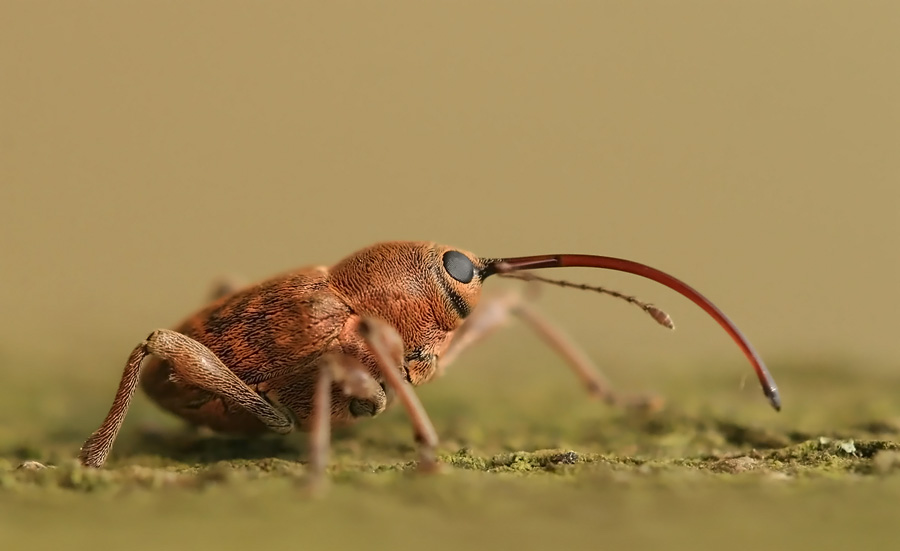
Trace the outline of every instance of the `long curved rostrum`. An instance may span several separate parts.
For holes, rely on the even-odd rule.
[[[613,257],[577,254],[559,254],[557,255],[541,255],[500,259],[482,259],[483,267],[480,274],[482,279],[491,275],[518,271],[560,267],[584,267],[614,270],[638,275],[657,282],[674,290],[698,305],[722,326],[741,349],[755,370],[764,394],[774,409],[781,411],[781,399],[775,382],[759,355],[737,327],[717,306],[695,289],[678,279],[662,271],[637,262]]]

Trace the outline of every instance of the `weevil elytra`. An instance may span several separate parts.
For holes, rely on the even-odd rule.
[[[754,368],[766,397],[776,410],[781,406],[778,391],[762,360],[733,323],[703,295],[676,278],[648,266],[623,259],[589,255],[549,255],[509,258],[479,258],[472,253],[429,242],[386,242],[360,250],[331,267],[311,267],[284,274],[255,285],[228,292],[174,328],[156,330],[131,352],[107,418],[83,445],[79,458],[84,465],[98,467],[105,463],[138,384],[157,404],[193,424],[228,433],[286,433],[299,429],[311,431],[310,466],[314,477],[321,476],[327,462],[330,427],[377,415],[397,397],[409,414],[421,452],[420,469],[435,468],[436,431],[411,388],[429,381],[465,349],[503,323],[512,312],[529,324],[569,362],[591,393],[611,403],[621,402],[582,353],[523,299],[504,295],[480,301],[483,281],[493,275],[539,280],[608,293],[637,304],[662,324],[672,327],[668,316],[655,307],[611,291],[542,278],[522,271],[559,267],[589,267],[623,271],[654,280],[684,295],[711,315],[737,343]]]

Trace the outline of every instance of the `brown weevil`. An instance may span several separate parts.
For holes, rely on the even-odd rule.
[[[191,423],[225,433],[255,434],[269,431],[284,434],[300,428],[311,432],[310,465],[312,479],[318,480],[326,467],[331,427],[379,414],[397,397],[409,414],[421,452],[419,467],[426,470],[436,468],[437,433],[412,388],[432,379],[464,350],[507,320],[509,314],[517,314],[566,359],[592,394],[610,403],[623,403],[575,345],[518,295],[501,295],[480,301],[483,281],[493,275],[548,282],[611,294],[638,305],[663,325],[673,327],[670,318],[656,307],[607,289],[547,279],[522,271],[559,267],[586,267],[616,270],[643,276],[675,290],[701,307],[725,329],[750,361],[771,405],[777,410],[781,407],[778,391],[763,362],[738,329],[715,305],[687,284],[659,270],[628,260],[601,256],[568,254],[505,258],[480,258],[468,252],[429,242],[385,242],[362,249],[331,267],[311,267],[290,272],[248,287],[227,292],[175,328],[155,330],[131,352],[111,408],[101,426],[85,442],[78,457],[85,466],[99,467],[106,461],[139,382],[155,403]]]

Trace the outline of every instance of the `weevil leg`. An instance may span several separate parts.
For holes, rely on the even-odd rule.
[[[522,320],[564,359],[582,383],[590,395],[610,405],[633,407],[643,409],[659,409],[662,404],[661,399],[653,395],[624,396],[616,392],[583,350],[552,322],[529,303],[528,296],[522,293],[509,292],[485,298],[456,332],[440,360],[439,369],[443,370],[465,350],[507,324],[512,314]]]
[[[415,438],[419,445],[420,459],[418,465],[419,471],[430,472],[436,471],[438,467],[435,451],[438,443],[438,436],[428,415],[414,391],[412,385],[402,378],[400,367],[403,363],[404,351],[403,340],[394,328],[385,322],[374,318],[362,318],[358,329],[360,334],[366,342],[377,362],[385,382],[394,392],[406,411],[414,428]]]
[[[335,413],[332,393],[333,383],[338,384],[345,395],[374,403],[384,398],[384,391],[381,386],[358,360],[350,356],[339,354],[330,354],[324,357],[318,375],[314,397],[312,417],[310,425],[310,457],[309,461],[310,485],[314,492],[319,491],[324,484],[324,474],[328,464],[330,453],[331,427],[332,419]]]
[[[233,276],[223,276],[213,281],[207,299],[212,302],[231,294],[243,288],[246,284],[243,279]]]
[[[324,473],[328,463],[330,454],[331,422],[331,406],[332,402],[331,393],[335,360],[333,356],[329,356],[320,368],[315,391],[313,406],[312,421],[310,429],[310,457],[309,461],[310,477],[310,486],[314,493],[320,492],[324,484]]]
[[[106,461],[133,398],[140,376],[141,366],[146,357],[153,355],[167,361],[172,365],[173,376],[189,384],[233,401],[255,416],[272,431],[283,434],[290,432],[293,428],[293,420],[264,399],[249,387],[220,361],[211,350],[198,342],[180,333],[165,329],[155,331],[132,351],[125,368],[112,405],[102,424],[86,441],[82,447],[78,458],[84,466],[100,467]]]
[[[442,375],[444,370],[457,359],[462,352],[483,340],[508,323],[511,315],[523,299],[519,293],[507,292],[484,297],[478,305],[455,332],[448,346],[441,355],[438,365],[438,375]]]

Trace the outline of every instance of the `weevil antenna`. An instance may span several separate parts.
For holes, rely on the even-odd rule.
[[[643,302],[634,296],[624,294],[604,287],[570,282],[565,280],[559,280],[547,278],[530,273],[509,272],[496,274],[500,277],[516,279],[527,281],[535,281],[560,286],[560,287],[591,291],[612,296],[623,300],[637,306],[650,315],[659,324],[674,331],[675,327],[674,322],[666,312],[652,304]]]

